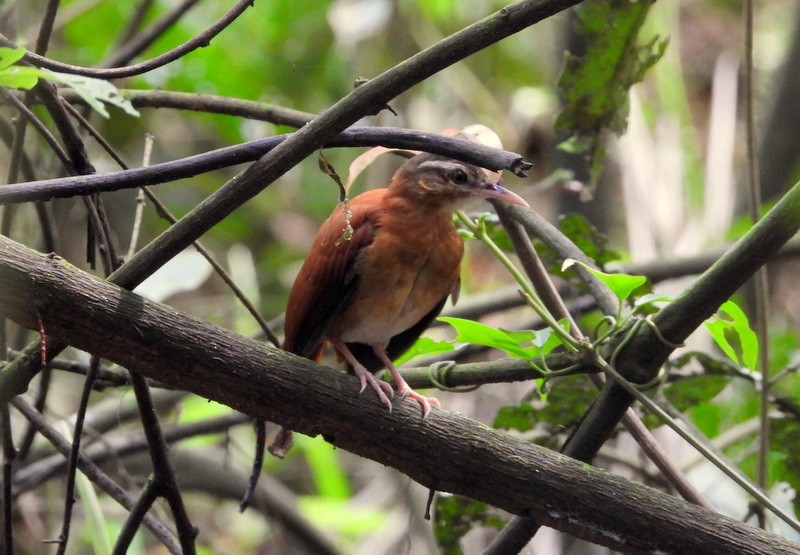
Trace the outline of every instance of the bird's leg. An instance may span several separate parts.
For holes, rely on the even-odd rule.
[[[423,419],[427,417],[430,412],[432,405],[437,407],[441,406],[438,400],[432,397],[426,397],[412,390],[387,355],[383,346],[379,345],[371,345],[375,353],[391,374],[395,383],[395,391],[403,398],[408,397],[418,402],[421,406]]]
[[[366,387],[367,383],[372,387],[382,404],[386,405],[391,412],[392,406],[389,398],[395,394],[390,384],[382,380],[375,378],[355,357],[343,341],[337,340],[331,342],[337,350],[353,368],[355,375],[359,378],[360,384],[360,389],[359,393],[363,392]]]

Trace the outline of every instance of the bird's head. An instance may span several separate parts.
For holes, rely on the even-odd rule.
[[[415,198],[429,204],[456,207],[463,202],[474,197],[500,200],[512,204],[528,206],[526,201],[500,184],[490,180],[485,172],[471,164],[432,154],[424,153],[407,160],[395,173],[389,186],[390,189],[406,197]]]

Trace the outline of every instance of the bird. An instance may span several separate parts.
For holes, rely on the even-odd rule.
[[[471,198],[497,199],[512,204],[528,206],[525,200],[489,178],[485,171],[473,165],[438,155],[423,153],[406,160],[393,175],[387,187],[368,190],[339,205],[322,225],[290,290],[285,317],[283,350],[319,361],[325,347],[330,343],[360,381],[360,394],[368,384],[380,400],[391,412],[393,395],[414,400],[421,406],[423,420],[439,402],[412,390],[392,362],[409,348],[441,311],[448,297],[457,298],[460,285],[460,268],[464,247],[451,215]],[[372,374],[384,368],[388,369],[395,387]]]

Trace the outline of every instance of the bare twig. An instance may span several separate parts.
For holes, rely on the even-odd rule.
[[[771,383],[769,373],[769,287],[766,267],[762,267],[755,273],[753,283],[754,289],[755,311],[754,326],[758,338],[759,352],[758,362],[762,377],[760,384],[760,425],[757,473],[757,482],[762,489],[766,490],[769,482],[768,469],[768,461],[770,442],[770,387]],[[744,7],[745,62],[743,68],[746,129],[748,192],[748,206],[750,217],[754,223],[760,219],[761,197],[756,141],[753,70],[753,31],[754,5],[752,0],[745,0]],[[760,526],[765,526],[763,514],[759,513]]]
[[[83,426],[93,382],[99,366],[99,358],[93,355],[89,366],[89,370],[84,381],[84,385],[76,417],[71,448],[68,457],[66,491],[65,489],[63,521],[61,532],[57,540],[58,545],[57,554],[62,555],[66,552],[71,523],[72,511],[75,500],[74,496],[75,480],[77,469],[77,460],[80,452],[83,433]]]
[[[20,397],[17,397],[10,402],[26,419],[35,424],[39,432],[65,457],[69,456],[71,447],[69,442],[50,425],[39,412],[34,409]],[[130,510],[133,506],[133,502],[125,491],[95,465],[79,453],[78,460],[78,466],[83,474],[122,506]],[[176,555],[181,553],[180,547],[176,543],[169,529],[151,515],[147,515],[143,523],[165,546],[170,552]]]
[[[24,60],[35,66],[65,73],[108,79],[115,79],[142,74],[163,66],[180,58],[192,51],[208,45],[212,39],[229,25],[251,5],[254,0],[239,0],[226,14],[207,29],[186,42],[171,50],[153,58],[140,63],[128,66],[113,68],[91,68],[72,65],[55,61],[39,55],[28,52],[24,55]],[[0,45],[17,49],[17,44],[0,34]]]
[[[106,192],[164,183],[255,160],[271,152],[287,141],[292,142],[294,134],[271,137],[219,149],[173,161],[125,171],[45,180],[29,183],[10,184],[0,188],[0,204],[23,202]],[[517,154],[438,134],[414,130],[394,128],[354,127],[343,132],[338,136],[325,142],[325,147],[382,146],[423,150],[461,160],[494,170],[506,169],[520,175],[531,166]]]
[[[199,0],[184,0],[179,4],[173,7],[157,20],[145,31],[135,36],[127,33],[123,34],[123,40],[120,47],[115,51],[113,55],[101,65],[105,68],[113,68],[119,66],[126,66],[131,60],[150,46],[187,12],[199,2]]]
[[[143,216],[146,203],[144,190],[141,187],[137,194],[135,202],[135,208],[133,222],[131,229],[131,234],[128,251],[126,256],[126,260],[132,257],[136,250],[139,235]],[[149,133],[145,135],[145,142],[142,167],[146,167],[150,165],[150,157],[152,152],[152,148],[154,140],[154,136]]]

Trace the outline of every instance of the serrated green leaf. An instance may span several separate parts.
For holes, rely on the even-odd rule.
[[[634,291],[645,284],[647,280],[645,276],[640,276],[624,274],[612,274],[603,272],[593,268],[582,262],[572,259],[566,259],[562,266],[562,272],[575,264],[579,264],[585,268],[596,277],[602,281],[621,301],[627,300]]]

